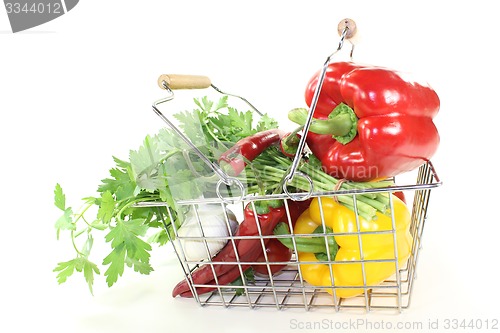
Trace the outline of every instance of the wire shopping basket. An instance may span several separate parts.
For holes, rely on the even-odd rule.
[[[409,307],[424,226],[426,221],[431,190],[442,185],[432,163],[428,161],[415,170],[404,175],[406,182],[396,184],[395,179],[390,179],[385,186],[365,188],[357,186],[344,186],[339,182],[337,187],[327,191],[315,189],[314,183],[308,175],[298,170],[306,148],[306,139],[328,65],[332,62],[332,56],[342,49],[344,41],[355,33],[354,21],[344,20],[339,26],[340,41],[337,50],[327,58],[320,75],[297,151],[287,172],[279,182],[280,193],[262,195],[246,193],[245,175],[237,177],[229,174],[217,161],[207,155],[206,148],[213,149],[212,142],[193,142],[167,117],[160,111],[159,106],[172,100],[176,89],[199,89],[212,88],[219,93],[243,100],[255,114],[262,115],[253,105],[240,96],[224,93],[205,76],[161,75],[158,82],[161,88],[167,90],[167,97],[153,103],[153,110],[172,130],[185,148],[184,161],[191,171],[187,177],[167,179],[173,195],[178,192],[173,208],[171,203],[146,203],[166,208],[171,221],[175,218],[173,209],[189,213],[196,221],[198,233],[189,235],[180,234],[176,225],[167,234],[185,275],[184,289],[177,294],[192,296],[202,306],[245,307],[253,308],[270,307],[281,309],[293,308],[314,309],[363,309],[367,311],[385,309],[401,311]],[[301,254],[299,246],[305,240],[311,240],[311,233],[296,228],[296,206],[308,205],[307,215],[316,214],[318,228],[314,230],[316,240],[323,242],[326,252],[319,256]],[[385,197],[388,212],[379,216],[377,228],[370,228],[365,217],[358,213],[359,198]],[[280,221],[288,230],[288,234],[277,234],[265,229],[271,212],[260,210],[261,202],[282,202]],[[329,228],[332,214],[346,208],[339,203],[347,201],[351,202],[352,228],[340,231]],[[202,222],[207,216],[206,207],[211,207],[211,214],[220,214],[227,225],[227,236],[212,236]],[[196,198],[182,195],[185,182],[204,182],[208,177],[213,180],[213,191]],[[288,259],[276,259],[267,252],[270,242],[287,243],[292,250]],[[231,221],[254,218],[254,234],[240,235],[232,228]],[[208,259],[192,258],[183,244],[184,240],[197,241],[206,253]],[[248,243],[261,252],[261,260],[247,256],[242,250]],[[212,245],[215,241],[227,244],[222,251],[226,257],[214,256]],[[308,184],[309,191],[290,191],[293,180]],[[211,171],[209,176],[202,174],[193,165],[193,160],[200,161]],[[354,252],[339,260],[340,249],[349,247],[354,248]],[[259,272],[253,279],[246,276],[250,267],[257,267]],[[199,283],[201,269],[208,278]],[[402,205],[409,207],[407,215],[400,212]],[[406,204],[395,195],[405,193]],[[398,219],[405,220],[403,228]],[[373,255],[378,250],[382,255]],[[333,253],[330,247],[337,247]]]

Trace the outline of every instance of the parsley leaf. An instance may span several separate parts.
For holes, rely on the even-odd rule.
[[[270,129],[277,128],[278,126],[278,122],[274,119],[270,117],[266,114],[264,114],[259,120],[258,125],[257,123],[256,131],[258,132]]]
[[[158,147],[157,141],[148,135],[145,139],[143,144],[137,151],[131,150],[129,155],[133,173],[136,178],[136,182],[139,187],[151,193],[164,186],[165,186],[165,180],[159,169],[161,164],[162,156]]]
[[[133,177],[130,163],[121,160],[115,157],[113,157],[117,167],[110,169],[109,173],[112,178],[108,178],[101,180],[101,183],[98,187],[98,192],[104,192],[108,191],[111,193],[115,193],[117,201],[134,196],[134,191],[137,185]]]
[[[112,251],[109,255],[105,257],[103,261],[103,265],[110,265],[104,274],[106,277],[107,275],[106,281],[109,288],[118,281],[118,277],[122,276],[124,272],[126,252],[124,249],[124,244],[120,244],[112,250]]]
[[[55,269],[59,283],[63,283],[75,272],[82,272],[92,293],[95,274],[99,274],[99,267],[88,259],[94,242],[93,233],[104,232],[104,240],[110,244],[111,250],[102,261],[102,265],[107,266],[104,274],[108,285],[113,285],[124,272],[126,266],[142,274],[149,274],[153,269],[150,263],[151,244],[162,245],[175,238],[174,227],[179,228],[182,223],[186,208],[177,204],[177,200],[198,198],[203,195],[214,196],[218,179],[208,165],[195,154],[188,146],[171,128],[161,128],[156,135],[147,135],[137,150],[130,150],[127,160],[112,157],[115,165],[110,170],[107,178],[102,179],[97,188],[98,195],[85,197],[83,206],[78,212],[67,206],[66,197],[60,185],[56,184],[54,191],[54,206],[64,213],[56,220],[57,239],[63,230],[68,231],[77,255],[74,259],[59,263]],[[224,96],[214,102],[205,97],[193,100],[196,107],[193,111],[178,112],[174,115],[184,133],[207,158],[211,162],[217,162],[219,155],[241,139],[260,131],[277,127],[277,122],[265,115],[254,125],[255,120],[251,111],[240,112],[228,106],[228,96]],[[143,202],[160,202],[168,207],[139,206]],[[83,246],[78,250],[77,240],[86,235]],[[145,237],[150,230],[152,235]]]
[[[66,209],[61,217],[57,220],[55,225],[57,229],[64,230],[75,230],[75,227],[72,220],[73,212],[71,207]]]
[[[236,109],[228,107],[228,115],[230,120],[230,124],[234,132],[239,132],[242,137],[250,136],[256,132],[252,130],[253,117],[253,113],[250,111],[242,112],[238,112]]]
[[[249,268],[243,272],[243,280],[241,275],[236,279],[232,282],[228,284],[234,286],[235,286],[235,295],[238,296],[244,295],[246,290],[243,286],[248,284],[252,284],[255,283],[255,278],[254,271],[252,267]]]
[[[66,210],[66,205],[65,201],[66,199],[60,184],[56,184],[56,186],[54,192],[54,198],[55,196],[54,202],[56,207],[64,211]]]
[[[86,281],[92,294],[93,292],[94,273],[101,274],[97,266],[97,265],[88,260],[88,258],[84,257],[77,257],[77,258],[64,262],[60,262],[57,266],[53,271],[58,273],[56,277],[59,284],[66,282],[67,278],[71,276],[75,271],[83,272]]]
[[[115,206],[115,201],[111,193],[112,192],[107,191],[101,194],[100,206],[98,210],[97,217],[99,219],[105,224],[110,222],[113,216],[113,214]]]
[[[180,127],[186,135],[195,146],[202,146],[207,144],[206,138],[203,134],[202,128],[203,118],[201,110],[194,110],[191,112],[181,112],[174,115],[174,116],[180,123]],[[181,147],[186,148],[187,146],[184,142]]]
[[[136,271],[146,274],[153,270],[149,263],[150,253],[152,249],[150,245],[139,237],[144,236],[148,228],[143,219],[136,219],[127,221],[117,221],[117,223],[105,237],[106,242],[110,242],[113,250],[103,261],[103,265],[110,265],[104,274],[107,278],[106,279],[108,286],[112,286],[123,273],[126,260],[133,266]]]

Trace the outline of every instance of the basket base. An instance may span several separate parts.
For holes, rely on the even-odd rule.
[[[368,289],[364,294],[347,299],[337,298],[320,288],[301,283],[299,273],[293,266],[289,266],[272,279],[256,276],[255,282],[242,287],[244,291],[240,295],[236,295],[234,287],[220,286],[220,290],[198,296],[197,302],[202,306],[245,307],[252,309],[267,308],[275,308],[279,310],[292,309],[300,309],[310,311],[335,311],[368,312],[374,310],[382,310],[400,312],[409,307],[412,280],[407,268],[400,270],[401,283],[399,287],[396,278],[389,279],[376,288]]]

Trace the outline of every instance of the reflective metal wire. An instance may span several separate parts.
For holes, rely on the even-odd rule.
[[[364,235],[379,234],[392,234],[396,248],[397,242],[395,221],[392,215],[392,228],[388,230],[361,232],[358,218],[358,230],[354,232],[317,234],[324,237],[352,235],[358,237],[360,260],[353,260],[348,264],[361,264],[364,284],[360,286],[335,286],[335,277],[332,269],[334,265],[347,264],[330,258],[327,263],[330,270],[331,285],[310,286],[302,277],[301,267],[319,262],[298,261],[295,256],[289,261],[282,262],[272,261],[265,255],[266,262],[241,262],[236,247],[236,242],[241,239],[258,239],[264,249],[266,240],[279,237],[274,235],[262,235],[261,225],[257,222],[258,234],[254,236],[233,236],[221,237],[216,239],[227,239],[232,242],[237,256],[234,262],[187,261],[182,250],[175,248],[177,256],[183,267],[189,267],[184,273],[197,303],[203,306],[248,307],[252,309],[273,307],[279,310],[290,308],[302,308],[306,311],[339,311],[353,309],[362,309],[366,312],[384,310],[400,312],[409,307],[412,295],[418,257],[431,189],[440,186],[440,182],[436,183],[437,176],[434,168],[429,161],[419,168],[416,183],[409,187],[403,187],[407,193],[414,193],[412,207],[410,231],[413,241],[410,257],[404,267],[399,267],[399,262],[397,248],[394,249],[394,259],[368,260],[364,258],[362,242]],[[235,296],[234,285],[218,285],[216,281],[211,284],[194,284],[190,272],[199,266],[206,265],[238,265],[243,283],[240,287],[245,292],[240,296]],[[393,263],[397,269],[393,277],[380,285],[368,285],[364,265],[375,263]],[[258,276],[254,282],[245,281],[243,266],[266,265],[270,274],[270,265],[282,265],[288,265],[280,275]],[[285,201],[286,222],[292,234],[280,236],[291,238],[295,254],[297,246],[295,240],[299,237],[307,237],[311,235],[294,233],[289,208],[293,201]],[[336,291],[349,288],[364,289],[362,294],[352,299],[337,298]],[[221,207],[234,209],[238,206],[242,209],[248,204],[256,215],[255,205],[256,201],[248,198],[238,205],[230,205],[219,200]],[[196,294],[196,287],[214,287],[214,291],[207,294]],[[321,198],[331,197],[330,194],[317,194],[321,206]],[[189,237],[185,239],[199,239],[205,241],[211,237]],[[324,214],[320,213],[322,225],[326,227]],[[195,203],[184,203],[184,205],[196,205],[204,202],[202,200]],[[401,190],[396,186],[391,188],[391,192]],[[390,200],[389,208],[393,211],[392,198]],[[174,229],[175,237],[179,237]],[[358,194],[354,193],[353,198]]]

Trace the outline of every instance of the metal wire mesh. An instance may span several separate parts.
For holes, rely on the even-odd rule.
[[[382,189],[367,189],[351,193],[354,200],[359,195],[373,192],[380,193],[392,193],[396,191],[404,191],[411,202],[411,219],[409,230],[412,239],[410,256],[402,263],[398,256],[396,227],[394,219],[394,206],[392,196],[388,196],[392,225],[390,229],[368,232],[362,232],[359,225],[360,218],[356,213],[357,230],[341,234],[330,232],[321,233],[316,236],[331,237],[357,237],[360,251],[360,260],[353,260],[348,263],[336,261],[334,257],[309,263],[298,259],[296,248],[290,260],[284,261],[271,261],[267,259],[263,261],[241,261],[239,257],[236,242],[243,239],[257,239],[265,252],[265,242],[278,237],[274,235],[262,235],[261,230],[257,236],[236,236],[232,234],[222,238],[234,247],[236,259],[232,261],[216,262],[211,260],[195,261],[187,260],[181,242],[181,238],[174,229],[174,236],[171,240],[194,298],[202,306],[244,307],[253,308],[275,308],[279,310],[291,308],[300,308],[308,311],[320,309],[336,311],[354,309],[360,309],[365,311],[382,310],[394,310],[400,312],[410,306],[422,236],[427,216],[431,190],[441,184],[431,162],[427,162],[418,169],[416,181],[411,185],[395,186]],[[363,246],[364,238],[370,235],[393,237],[394,256],[373,260],[364,259]],[[360,265],[364,283],[360,285],[335,285],[334,265]],[[312,285],[305,281],[301,272],[307,264],[319,264],[329,267],[330,283],[319,285]],[[241,285],[219,284],[214,270],[217,265],[234,265],[238,267],[241,277]],[[379,284],[371,285],[367,283],[367,272],[371,265],[394,265],[394,274]],[[209,201],[220,205],[223,210],[240,210],[237,215],[242,216],[244,207],[251,207],[257,217],[255,205],[257,201],[275,198],[269,195],[264,197],[254,196],[245,197],[240,204],[231,206],[225,201]],[[197,284],[193,281],[192,272],[202,265],[211,265],[215,280],[207,284]],[[254,281],[248,281],[243,273],[251,265],[262,265],[268,268],[269,274],[257,276]],[[200,205],[208,203],[202,199],[178,201],[180,206],[189,206],[196,211]],[[320,207],[324,199],[334,197],[346,191],[314,193],[312,197],[318,198]],[[361,293],[355,297],[343,298],[337,295],[341,289],[362,289]],[[285,204],[287,223],[293,228],[290,218],[290,206],[295,202],[285,199]],[[278,275],[271,275],[271,265],[287,265]],[[202,236],[189,238],[203,242],[209,252],[207,243],[214,238]],[[288,236],[295,245],[297,238],[311,236],[292,233]],[[198,293],[199,288],[213,288],[210,292]],[[322,223],[325,226],[325,217],[321,215]],[[198,224],[202,227],[198,215]]]

